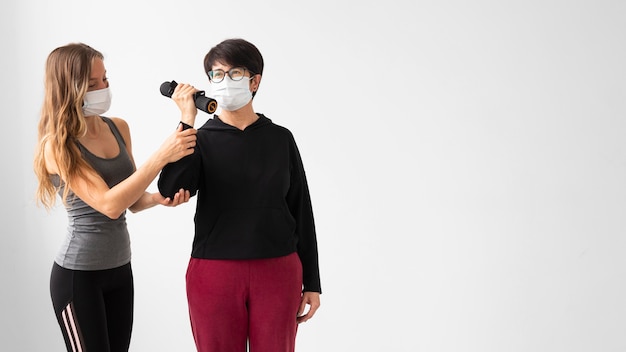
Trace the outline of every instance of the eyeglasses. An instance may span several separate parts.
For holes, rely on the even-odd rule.
[[[230,79],[234,81],[238,81],[242,80],[245,75],[245,71],[250,72],[252,76],[253,74],[252,72],[243,67],[235,67],[226,72],[224,70],[218,69],[210,71],[208,73],[209,80],[215,83],[219,83],[224,80],[227,73]]]

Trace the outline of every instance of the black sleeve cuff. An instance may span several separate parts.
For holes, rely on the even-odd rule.
[[[193,128],[193,126],[187,124],[181,121],[180,120],[179,124],[182,124],[183,128],[183,130],[187,130],[188,129]]]

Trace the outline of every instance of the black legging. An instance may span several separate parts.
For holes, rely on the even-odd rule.
[[[90,271],[71,270],[62,267],[55,263],[52,268],[50,286],[52,300],[55,313],[63,334],[68,352],[128,352],[132,332],[134,291],[131,263],[113,269]]]

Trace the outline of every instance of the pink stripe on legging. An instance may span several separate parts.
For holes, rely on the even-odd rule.
[[[80,337],[76,328],[75,318],[73,314],[72,307],[72,303],[71,303],[63,310],[62,315],[66,330],[69,337],[73,352],[83,352],[80,341]]]

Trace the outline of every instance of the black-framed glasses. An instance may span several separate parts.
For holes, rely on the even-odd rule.
[[[249,71],[252,76],[252,72],[243,67],[234,67],[227,71],[219,69],[213,70],[208,72],[208,76],[211,82],[215,83],[219,83],[224,80],[225,76],[228,75],[232,81],[238,81],[242,80],[245,75],[245,71]]]

